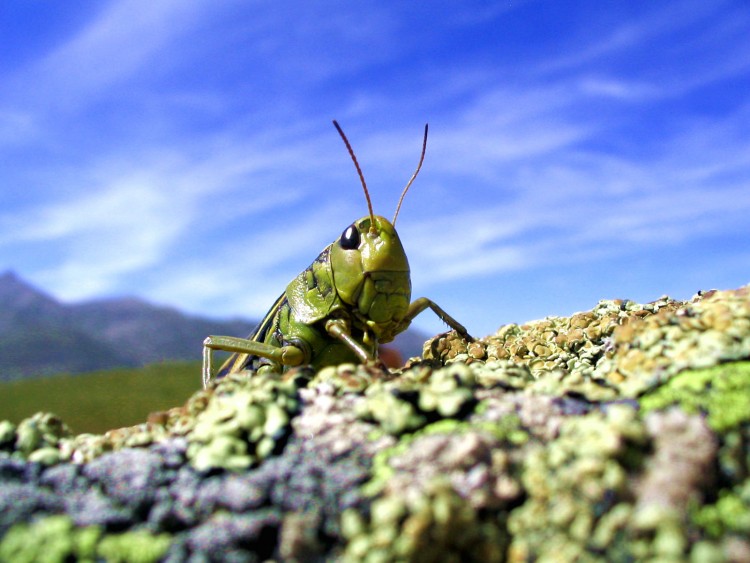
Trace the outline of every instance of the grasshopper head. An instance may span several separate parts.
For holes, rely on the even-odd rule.
[[[407,312],[411,295],[410,271],[407,258],[397,233],[390,221],[380,216],[366,216],[356,221],[344,230],[340,238],[331,245],[330,256],[335,288],[342,301],[356,308],[360,314],[377,324],[401,321]]]

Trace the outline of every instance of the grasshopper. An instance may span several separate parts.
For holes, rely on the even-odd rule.
[[[402,192],[392,221],[375,215],[363,174],[350,143],[335,119],[333,123],[347,148],[359,176],[370,213],[346,227],[338,239],[325,248],[312,263],[289,284],[251,335],[246,339],[224,336],[208,336],[203,346],[203,384],[205,389],[212,380],[212,350],[234,352],[218,371],[217,377],[246,370],[281,372],[293,366],[308,365],[316,368],[348,362],[370,364],[385,368],[378,358],[378,344],[392,341],[396,335],[404,331],[415,317],[428,308],[466,340],[473,340],[464,327],[431,300],[422,296],[411,303],[411,285],[409,264],[395,227],[399,212],[405,196],[420,170],[425,157],[428,129],[426,124],[421,154],[417,168]]]

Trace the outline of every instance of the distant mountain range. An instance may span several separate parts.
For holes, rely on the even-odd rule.
[[[245,336],[251,332],[257,322],[240,319],[223,321],[187,315],[173,308],[154,305],[137,298],[113,298],[64,305],[11,272],[0,275],[0,381],[46,376],[58,373],[75,373],[119,367],[136,367],[163,360],[197,360],[201,359],[202,341],[209,334]],[[420,354],[426,335],[411,329],[398,338],[394,347],[406,358]]]

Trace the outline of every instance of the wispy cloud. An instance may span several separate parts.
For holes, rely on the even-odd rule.
[[[53,245],[59,249],[56,261],[38,270],[37,283],[54,285],[58,294],[67,299],[78,299],[94,293],[108,293],[121,290],[123,276],[154,268],[184,251],[179,248],[202,236],[211,236],[212,224],[228,223],[278,208],[301,197],[299,189],[289,188],[274,192],[269,191],[265,182],[253,181],[254,176],[267,179],[268,169],[282,169],[274,157],[266,158],[256,153],[257,158],[235,146],[235,150],[217,151],[191,163],[179,154],[151,154],[147,159],[97,162],[92,162],[88,170],[75,179],[67,179],[75,185],[59,185],[61,196],[52,195],[20,213],[14,212],[0,213],[0,249],[21,245],[31,248]],[[249,228],[239,235],[244,238],[254,230]],[[289,162],[295,158],[287,151]]]

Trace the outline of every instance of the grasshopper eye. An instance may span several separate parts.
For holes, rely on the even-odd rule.
[[[342,234],[339,241],[341,247],[346,250],[350,250],[358,248],[360,243],[360,233],[354,225],[349,225]]]

